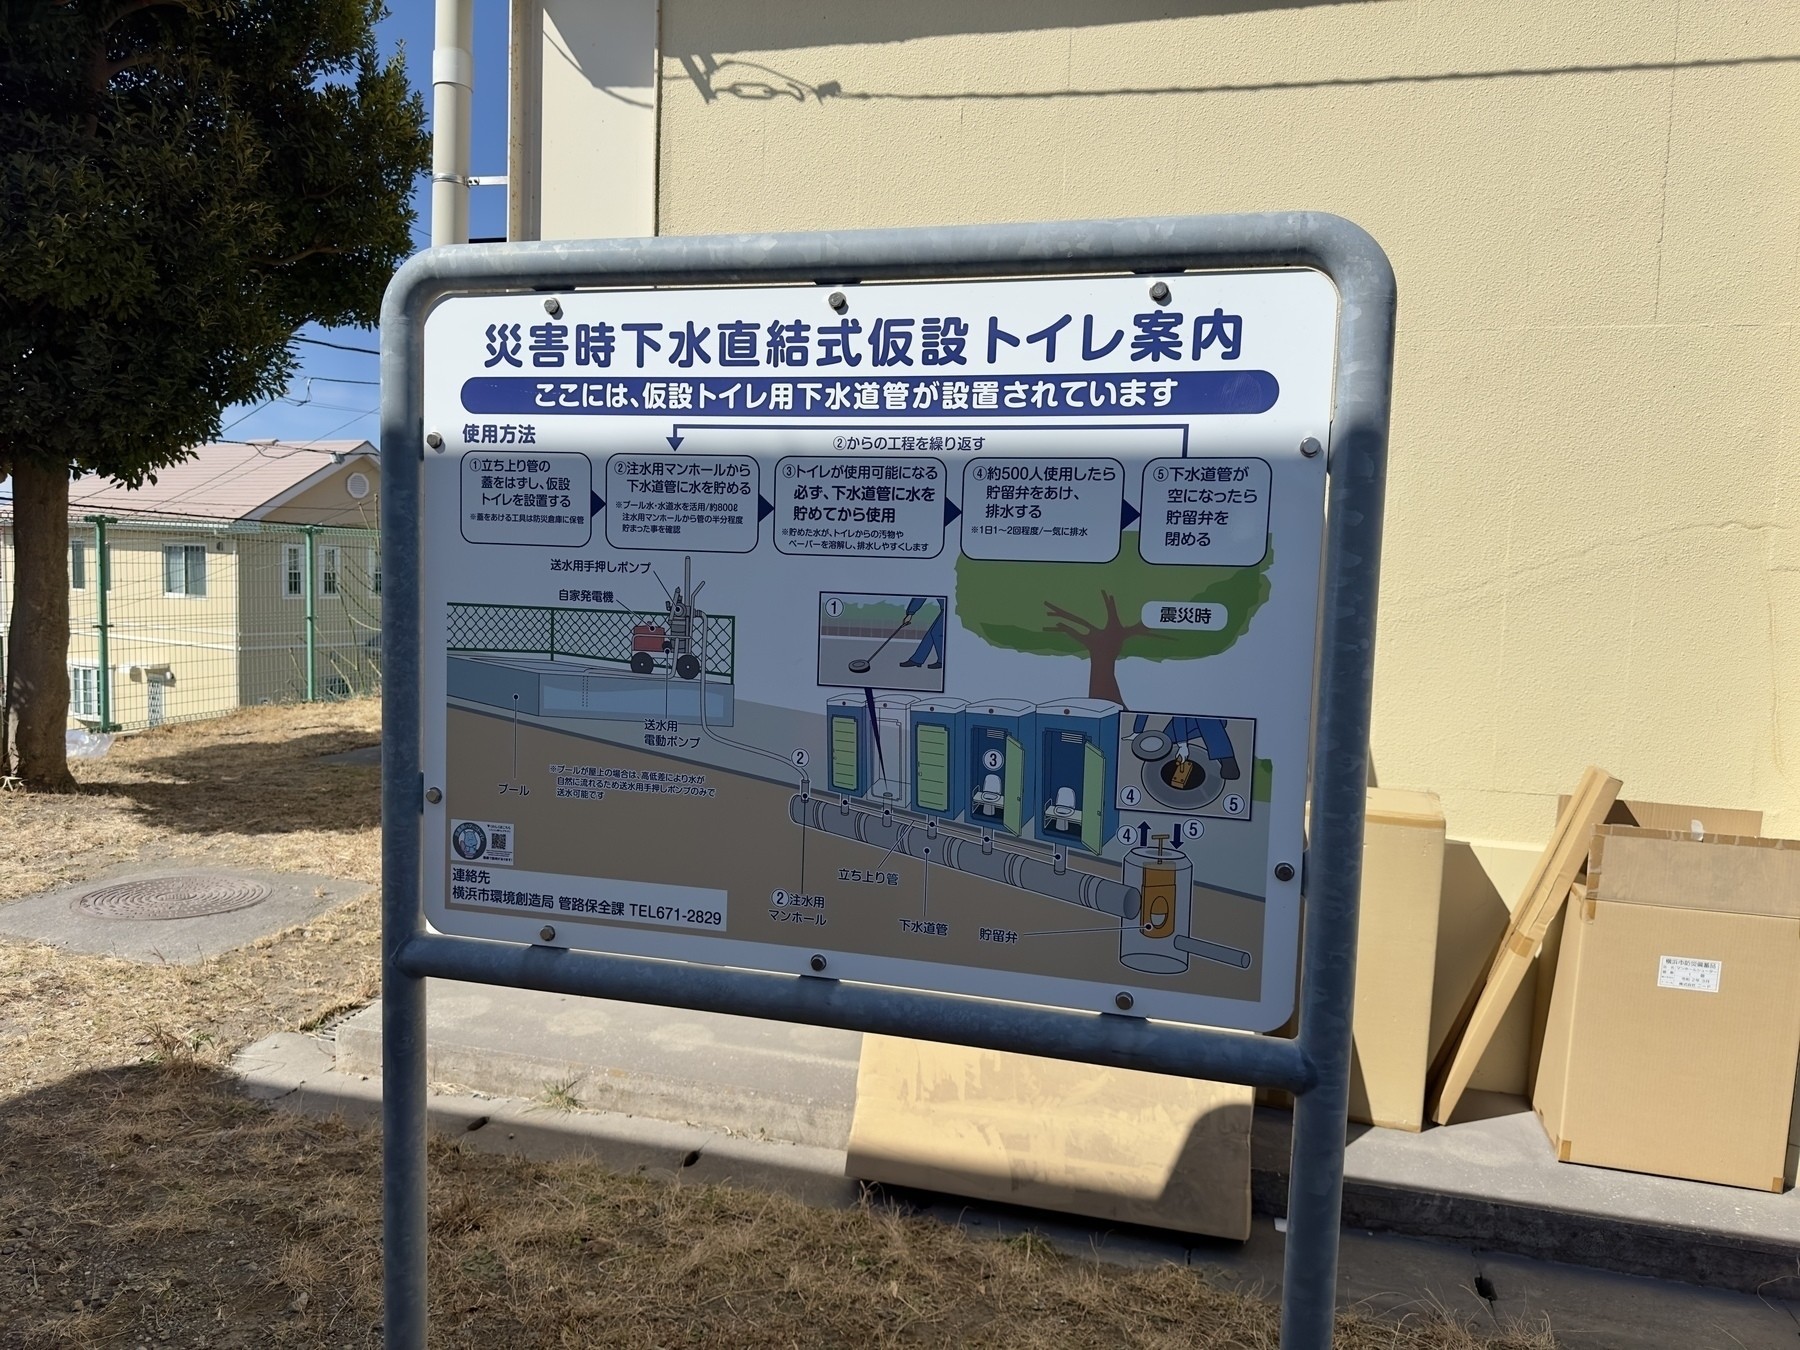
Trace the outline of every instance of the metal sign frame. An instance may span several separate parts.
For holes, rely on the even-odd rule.
[[[427,1325],[426,978],[435,977],[780,1020],[1288,1090],[1295,1095],[1282,1318],[1285,1350],[1326,1350],[1331,1345],[1342,1191],[1371,688],[1394,344],[1395,282],[1386,254],[1361,227],[1326,213],[1283,213],[967,227],[458,246],[428,250],[403,265],[386,292],[381,327],[382,530],[385,535],[382,939],[384,1344],[391,1350],[425,1350]],[[1339,290],[1335,396],[1330,438],[1320,652],[1313,731],[1310,842],[1305,869],[1299,1034],[1290,1040],[925,992],[451,936],[426,930],[421,882],[421,488],[424,320],[437,301],[454,296],[597,288],[960,279],[1279,268],[1320,270]]]

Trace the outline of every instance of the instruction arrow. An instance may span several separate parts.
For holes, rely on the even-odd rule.
[[[962,513],[961,508],[946,496],[945,501],[944,524],[948,525],[954,522]]]
[[[1123,501],[1122,506],[1122,512],[1121,529],[1127,528],[1140,519],[1140,512],[1128,501]]]
[[[1138,828],[1139,836],[1139,847],[1147,846],[1150,829],[1150,823],[1146,820],[1141,820]]]
[[[758,523],[772,514],[775,508],[765,497],[758,494],[758,513],[757,517]]]
[[[684,439],[678,432],[678,428],[672,428],[672,433],[665,438],[671,449],[678,449]]]
[[[604,510],[606,503],[597,493],[590,491],[591,505],[591,516],[598,517]]]

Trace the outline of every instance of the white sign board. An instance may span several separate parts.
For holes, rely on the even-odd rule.
[[[1338,295],[1318,272],[1169,275],[1161,302],[1149,277],[575,293],[443,300],[424,326],[425,428],[443,439],[424,462],[424,776],[443,796],[426,807],[424,872],[427,920],[448,933],[786,972],[834,977],[1255,1030],[1280,1026],[1293,1006],[1326,460],[1300,448],[1329,436]]]

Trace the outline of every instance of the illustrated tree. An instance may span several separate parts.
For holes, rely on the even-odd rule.
[[[1221,653],[1238,640],[1270,593],[1267,570],[1274,557],[1272,546],[1258,566],[1232,567],[1151,565],[1141,558],[1136,531],[1124,532],[1118,557],[1106,564],[993,561],[960,556],[957,562],[956,610],[960,623],[991,645],[1032,654],[1085,656],[1089,662],[1088,696],[1131,706],[1120,691],[1117,662],[1130,656],[1154,661],[1195,659]],[[1225,611],[1225,624],[1213,631],[1153,627],[1141,621],[1144,605],[1151,603],[1218,606]]]
[[[429,162],[423,103],[408,87],[402,57],[380,58],[373,27],[384,11],[378,0],[0,0],[0,473],[12,476],[15,558],[4,711],[0,711],[0,768],[43,790],[72,789],[63,746],[68,702],[68,506],[70,477],[93,473],[135,487],[218,433],[226,406],[280,394],[296,366],[290,339],[305,322],[374,324],[390,273],[411,250],[410,190]]]

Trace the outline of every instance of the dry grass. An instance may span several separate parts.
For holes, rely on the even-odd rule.
[[[1002,1346],[1012,1350],[1199,1346],[1275,1350],[1275,1313],[1266,1303],[1213,1289],[1187,1268],[1123,1269],[1065,1257],[1034,1236],[999,1243],[883,1208],[819,1212],[781,1196],[608,1173],[588,1161],[539,1164],[472,1152],[434,1143],[430,1226],[434,1344],[445,1347],[769,1347]],[[265,1110],[246,1102],[212,1071],[179,1061],[158,1066],[90,1072],[9,1105],[0,1128],[0,1267],[8,1275],[0,1301],[0,1343],[25,1349],[140,1345],[373,1347],[379,1343],[378,1150],[373,1134]],[[1548,1339],[1523,1333],[1487,1339],[1436,1316],[1402,1322],[1344,1319],[1337,1344],[1350,1350],[1544,1350]]]
[[[335,1012],[367,1003],[379,990],[378,908],[373,890],[304,924],[192,966],[150,965],[64,952],[36,944],[0,940],[0,1081],[7,1097],[43,1088],[87,1069],[124,1065],[181,1054],[205,1064],[221,1064],[239,1047],[277,1030],[309,1028]]]
[[[379,701],[366,699],[336,703],[255,708],[207,721],[175,725],[117,739],[105,758],[71,765],[84,790],[76,796],[0,792],[0,827],[13,853],[0,873],[0,902],[67,885],[127,864],[183,860],[280,870],[317,872],[374,883],[379,867],[378,770],[373,766],[324,764],[319,757],[380,740]]]
[[[379,1149],[374,1133],[306,1120],[245,1100],[220,1066],[237,1048],[274,1030],[305,1028],[376,993],[378,920],[372,891],[308,923],[195,966],[147,966],[0,940],[0,1347],[372,1347],[379,1344]],[[996,1242],[882,1208],[819,1212],[780,1196],[611,1174],[589,1162],[539,1164],[469,1151],[433,1143],[431,1241],[435,1346],[790,1347],[794,1346],[1217,1347],[1274,1350],[1276,1314],[1266,1301],[1214,1289],[1185,1267],[1131,1270],[1060,1257],[1038,1238]],[[378,852],[375,770],[318,764],[317,756],[377,739],[371,704],[255,711],[121,741],[106,759],[77,771],[91,791],[79,797],[0,796],[0,823],[19,851],[0,878],[0,900],[79,880],[121,864],[180,859],[375,878]],[[1479,1334],[1435,1315],[1405,1321],[1344,1319],[1337,1344],[1355,1350],[1546,1350],[1547,1334]],[[546,1106],[573,1106],[566,1085],[546,1084]]]

